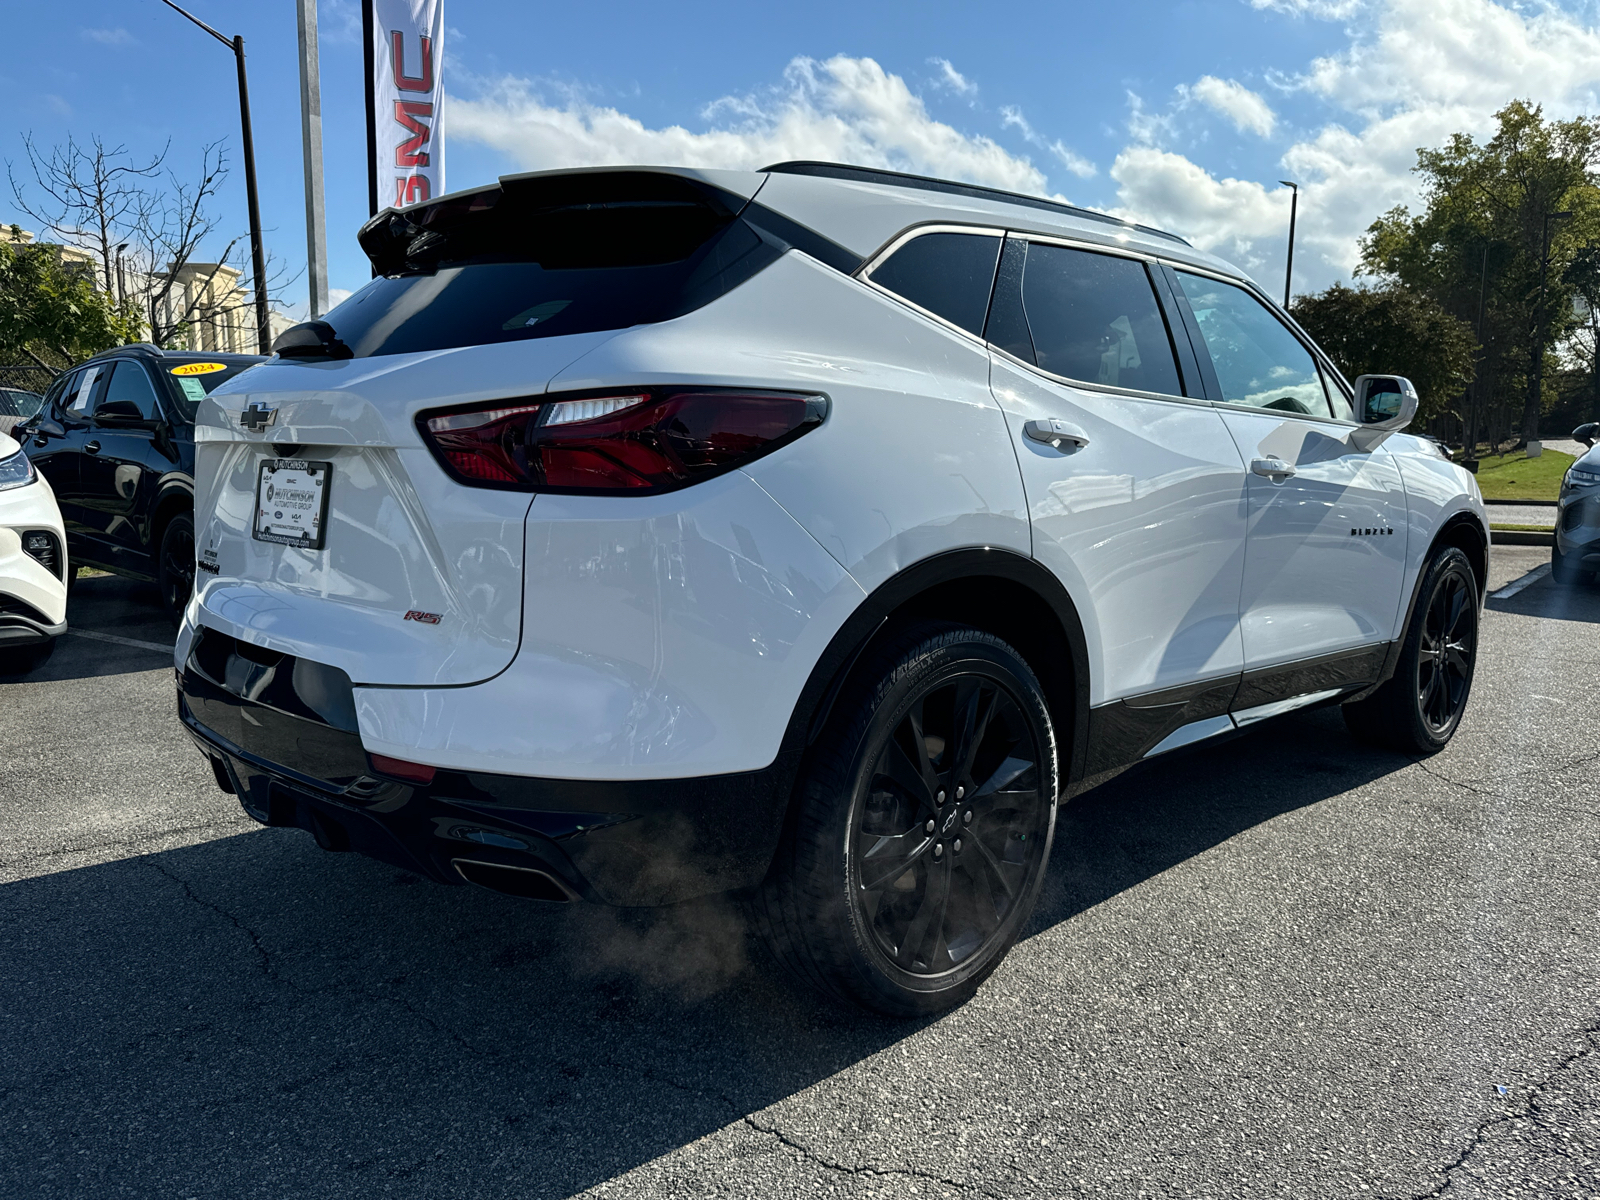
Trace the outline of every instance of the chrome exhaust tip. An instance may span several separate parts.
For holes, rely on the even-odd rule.
[[[465,881],[503,894],[541,901],[563,903],[574,901],[580,898],[574,890],[557,876],[537,868],[506,865],[458,858],[452,861],[452,866]]]

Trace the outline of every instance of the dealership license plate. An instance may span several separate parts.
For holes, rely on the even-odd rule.
[[[290,459],[270,459],[263,462],[259,469],[257,503],[253,533],[254,539],[316,550],[324,548],[332,463]]]

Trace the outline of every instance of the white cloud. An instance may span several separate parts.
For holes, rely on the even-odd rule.
[[[698,133],[677,125],[656,129],[617,109],[568,92],[558,103],[549,103],[533,81],[510,78],[493,81],[476,98],[451,97],[445,109],[448,136],[476,141],[504,152],[526,170],[588,165],[667,164],[711,168],[754,169],[772,162],[791,159],[821,159],[930,174],[1035,194],[1049,194],[1048,177],[1028,157],[1012,155],[988,136],[964,133],[931,117],[922,99],[903,80],[871,59],[839,56],[823,61],[798,57],[788,65],[781,85],[763,92],[721,98],[702,113],[711,127]]]
[[[1238,130],[1252,132],[1262,137],[1270,137],[1276,125],[1276,115],[1261,96],[1233,80],[1223,80],[1214,76],[1202,76],[1189,90],[1193,97],[1229,119]]]
[[[352,290],[334,287],[328,289],[330,308],[342,303],[354,294]]]
[[[938,85],[947,87],[962,96],[969,97],[975,96],[978,91],[977,85],[969,80],[954,68],[953,64],[947,59],[936,57],[927,60],[929,65],[940,67],[940,75],[937,81]]]
[[[1365,7],[1362,0],[1250,0],[1251,6],[1259,10],[1271,10],[1298,16],[1306,16],[1327,20],[1344,20],[1353,16]]]
[[[114,29],[96,28],[83,28],[80,32],[83,39],[107,45],[130,45],[135,43],[135,39],[127,29],[118,27]]]
[[[1518,96],[1542,103],[1548,116],[1567,116],[1600,108],[1600,31],[1556,7],[1517,9],[1488,0],[1385,0],[1381,7],[1364,7],[1345,51],[1312,62],[1294,84],[1302,96],[1327,104],[1332,118],[1310,137],[1287,145],[1280,160],[1286,176],[1302,182],[1296,255],[1297,290],[1319,288],[1352,271],[1359,259],[1358,238],[1378,215],[1397,204],[1417,205],[1420,192],[1414,170],[1417,148],[1440,145],[1456,131],[1482,138],[1493,132],[1493,113]],[[1288,192],[1248,181],[1219,178],[1173,150],[1174,126],[1170,116],[1152,115],[1133,96],[1128,128],[1136,143],[1119,154],[1110,172],[1119,186],[1119,214],[1171,229],[1255,272],[1269,283],[1282,270]],[[1258,7],[1288,8],[1314,16],[1348,16],[1357,9],[1318,3],[1270,4],[1251,0]]]
[[[1081,178],[1089,178],[1099,173],[1093,163],[1077,154],[1058,139],[1048,141],[1035,130],[1017,106],[1002,106],[1000,110],[1004,127],[1017,128],[1027,142],[1051,153],[1067,170]]]

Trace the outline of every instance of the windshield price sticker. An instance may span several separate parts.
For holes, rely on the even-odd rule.
[[[325,547],[328,504],[332,463],[290,459],[269,459],[261,463],[258,479],[258,494],[253,536],[258,540],[316,550]]]
[[[222,363],[215,363],[196,362],[181,365],[171,368],[169,373],[175,376],[184,377],[215,373],[227,370],[227,365]]]

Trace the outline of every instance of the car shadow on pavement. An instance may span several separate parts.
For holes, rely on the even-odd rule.
[[[1505,599],[1488,598],[1485,607],[1492,611],[1554,620],[1600,623],[1600,584],[1593,582],[1577,584],[1559,584],[1547,575]]]
[[[846,1011],[795,988],[764,960],[733,903],[719,898],[647,913],[537,905],[469,888],[439,886],[356,855],[324,853],[301,831],[265,830],[0,886],[0,1009],[9,1027],[0,1083],[12,1149],[0,1164],[0,1193],[16,1195],[442,1195],[560,1197],[595,1185],[732,1123],[757,1121],[760,1110],[909,1037],[928,1022],[893,1022]],[[1322,801],[1406,764],[1406,759],[1362,750],[1346,737],[1336,711],[1290,716],[1273,732],[1155,764],[1075,800],[1062,811],[1047,891],[1030,931],[1037,933],[1269,819]]]
[[[45,662],[25,672],[17,671],[15,656],[0,654],[0,684],[46,682],[103,677],[155,669],[172,664],[172,649],[154,649],[150,647],[169,647],[175,642],[175,629],[162,608],[156,585],[104,574],[80,577],[69,597],[67,610],[68,632],[57,640],[52,654]],[[109,641],[93,634],[107,635],[124,641]],[[141,642],[147,645],[129,645],[125,642]]]

